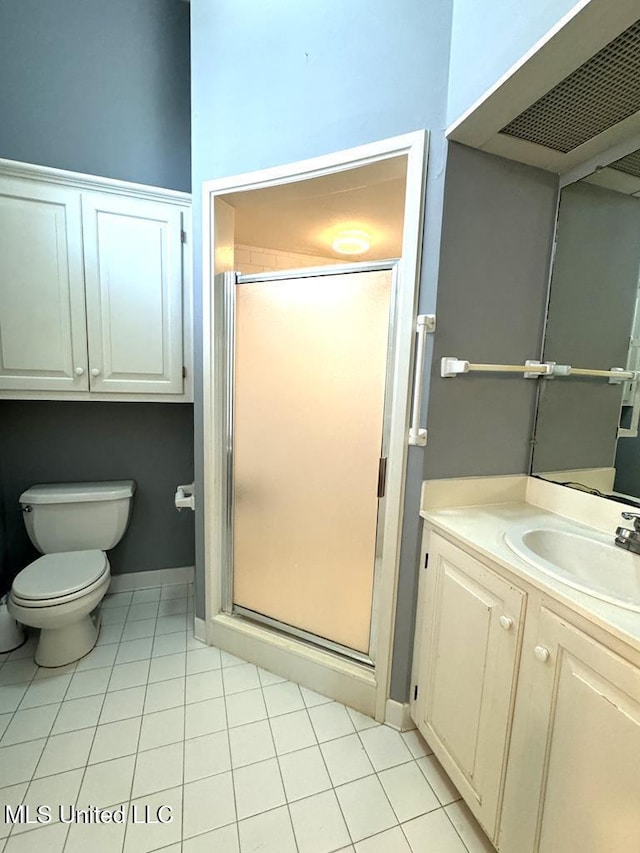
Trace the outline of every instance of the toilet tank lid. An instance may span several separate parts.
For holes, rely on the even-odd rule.
[[[90,482],[55,484],[40,484],[32,486],[20,495],[19,500],[21,504],[50,504],[117,500],[132,497],[136,487],[135,481],[130,480]]]

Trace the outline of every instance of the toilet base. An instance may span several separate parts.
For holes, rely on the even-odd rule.
[[[99,631],[99,627],[93,617],[88,614],[80,620],[58,628],[42,628],[35,654],[35,661],[39,666],[49,668],[59,667],[76,661],[83,657],[93,649],[97,642]]]

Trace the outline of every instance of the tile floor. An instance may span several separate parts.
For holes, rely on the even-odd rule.
[[[98,646],[80,662],[58,670],[39,669],[33,662],[33,642],[0,660],[0,853],[86,853],[145,853],[158,850],[175,853],[491,853],[492,849],[418,733],[399,733],[333,701],[193,639],[190,628],[193,621],[191,588],[185,584],[108,595],[103,606],[103,623]],[[70,805],[126,808],[125,823],[71,823],[58,821],[59,804],[68,820]],[[52,821],[43,825],[5,823],[4,805],[52,806]],[[172,811],[172,822],[132,823],[133,804],[139,821]]]

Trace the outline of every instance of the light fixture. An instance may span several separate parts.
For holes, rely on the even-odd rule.
[[[334,239],[332,245],[332,249],[337,253],[347,255],[355,255],[362,254],[370,249],[370,235],[363,231],[359,230],[347,230],[338,234]]]

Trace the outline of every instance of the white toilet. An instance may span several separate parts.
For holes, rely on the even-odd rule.
[[[34,660],[42,667],[57,667],[73,662],[87,654],[97,643],[99,626],[91,615],[106,594],[110,581],[110,566],[105,553],[120,541],[128,525],[135,482],[131,480],[119,481],[35,485],[19,496],[27,531],[34,546],[44,555],[25,567],[14,579],[8,601],[8,608],[14,618],[22,624],[41,629]]]

